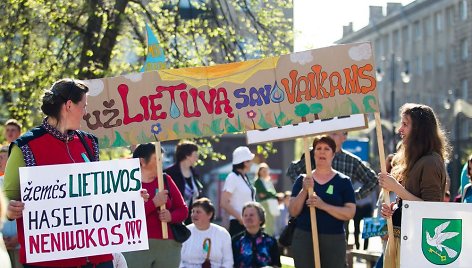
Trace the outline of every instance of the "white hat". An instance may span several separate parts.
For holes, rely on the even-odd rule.
[[[237,147],[233,152],[233,156],[232,161],[233,165],[239,164],[253,159],[255,155],[256,154],[251,153],[251,152],[248,147],[244,146],[239,146],[241,147]]]

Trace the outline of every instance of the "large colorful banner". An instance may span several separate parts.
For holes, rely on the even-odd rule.
[[[117,252],[135,251],[148,249],[148,240],[144,207],[144,201],[140,195],[141,183],[141,175],[138,159],[129,159],[97,162],[20,168],[20,176],[22,196],[22,201],[26,204],[23,213],[26,255],[28,263],[43,261],[95,255]]]
[[[205,67],[161,70],[86,81],[91,90],[88,102],[88,113],[84,116],[83,129],[97,135],[102,148],[123,146],[153,141],[156,137],[159,141],[243,132],[250,130],[263,129],[316,120],[379,111],[373,56],[370,43],[357,43],[323,48],[263,59]]]
[[[402,211],[401,248],[400,267],[441,267],[470,268],[472,263],[472,256],[470,253],[472,250],[472,204],[439,202],[426,202],[404,201]]]

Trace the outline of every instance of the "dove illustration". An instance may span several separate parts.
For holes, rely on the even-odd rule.
[[[441,252],[445,250],[447,254],[450,258],[454,258],[457,254],[458,253],[454,250],[442,244],[444,241],[454,237],[458,235],[460,233],[456,232],[444,232],[444,233],[441,231],[445,230],[450,223],[450,221],[448,221],[441,224],[435,228],[435,232],[433,237],[432,238],[428,231],[426,234],[427,242],[430,246],[435,247]]]

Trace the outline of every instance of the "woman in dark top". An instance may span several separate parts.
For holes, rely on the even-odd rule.
[[[393,241],[388,240],[384,261],[384,267],[399,267],[400,253],[401,209],[402,204],[402,200],[421,201],[442,201],[445,192],[446,182],[446,177],[445,162],[448,158],[449,154],[449,146],[446,136],[439,123],[433,110],[428,106],[420,104],[407,103],[400,108],[401,122],[401,126],[398,131],[402,139],[402,144],[393,160],[394,165],[390,173],[379,173],[379,185],[389,191],[395,192],[397,196],[397,202],[390,204],[383,204],[381,212],[382,216],[388,218],[393,216],[392,220],[394,228],[394,237]],[[396,247],[396,255],[391,257],[389,247]]]
[[[314,155],[316,163],[316,167],[311,176],[307,176],[301,175],[296,181],[293,187],[289,208],[290,215],[297,218],[292,244],[292,251],[296,268],[311,268],[315,267],[311,228],[311,223],[309,207],[315,207],[318,232],[320,259],[321,267],[340,268],[345,267],[346,245],[345,237],[344,222],[353,218],[356,210],[354,191],[349,177],[332,169],[332,163],[336,150],[336,145],[333,139],[328,136],[319,136],[313,141]],[[308,195],[308,189],[313,188],[315,193],[312,197]]]
[[[183,141],[177,145],[175,153],[175,164],[164,170],[174,181],[183,197],[186,204],[189,208],[192,206],[193,202],[202,196],[203,187],[194,169],[194,165],[197,163],[199,155],[198,152],[198,146],[194,143],[190,141]],[[185,221],[186,224],[191,224],[190,213]]]
[[[270,267],[281,267],[280,259],[280,255],[277,242],[275,238],[262,231],[265,220],[265,212],[263,207],[257,202],[247,202],[242,209],[242,216],[245,229],[246,230],[232,237],[232,243],[234,263],[234,267],[243,268]]]

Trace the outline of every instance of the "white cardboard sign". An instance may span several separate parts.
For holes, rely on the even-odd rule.
[[[144,206],[144,202],[140,194],[141,186],[141,173],[138,159],[128,159],[97,162],[31,167],[20,168],[21,197],[26,206],[23,215],[26,255],[28,263],[35,262],[104,254],[148,249],[148,239]]]
[[[472,263],[472,239],[472,204],[441,202],[426,202],[404,201],[402,212],[401,246],[400,267],[421,267],[423,268],[438,267],[470,268]]]
[[[305,136],[321,134],[341,130],[357,130],[369,127],[365,114],[353,114],[349,116],[330,118],[332,119],[317,120],[309,122],[304,122],[294,125],[289,125],[261,130],[247,131],[247,143],[250,144],[260,143],[270,141],[275,141],[291,139]]]

